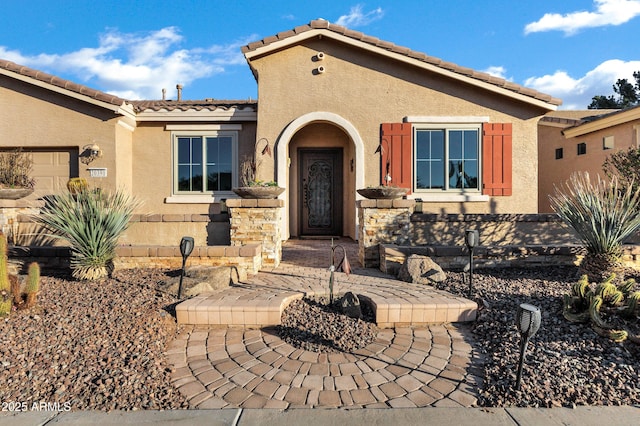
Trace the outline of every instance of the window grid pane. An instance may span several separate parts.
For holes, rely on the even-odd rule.
[[[479,131],[475,129],[436,129],[432,130],[420,129],[416,132],[415,185],[416,189],[439,190],[461,190],[468,189],[479,190]]]
[[[176,138],[176,172],[177,176],[176,183],[176,192],[192,192],[201,193],[215,191],[231,191],[233,184],[234,136],[205,137],[199,136],[191,137],[181,136]]]

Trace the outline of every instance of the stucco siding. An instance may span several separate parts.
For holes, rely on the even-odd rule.
[[[401,122],[405,116],[488,116],[491,122],[508,122],[513,124],[513,197],[492,197],[489,202],[471,203],[430,203],[430,208],[436,211],[444,210],[450,213],[466,212],[501,213],[532,213],[537,211],[537,119],[545,111],[472,86],[450,80],[414,67],[344,45],[332,40],[313,40],[252,61],[259,79],[259,94],[261,102],[258,114],[258,136],[278,141],[283,128],[298,117],[317,111],[326,111],[342,117],[356,128],[364,143],[365,186],[380,184],[380,158],[375,152],[380,140],[380,124],[386,122]],[[266,176],[273,175],[274,163],[264,162],[259,173]],[[314,59],[319,51],[325,52],[324,60],[318,61]],[[320,74],[316,71],[321,64],[326,71]]]
[[[552,212],[549,201],[548,196],[554,193],[554,188],[565,183],[573,172],[582,171],[588,171],[595,179],[596,175],[604,176],[603,165],[607,157],[614,153],[627,150],[632,147],[638,148],[637,131],[634,127],[640,125],[640,120],[617,125],[575,137],[565,137],[562,133],[563,127],[555,126],[541,123],[539,127],[540,148],[539,150],[540,164],[539,168],[540,184],[539,209],[541,213]],[[611,149],[604,149],[603,140],[607,137],[613,137],[615,146]],[[586,143],[586,154],[578,155],[577,145],[581,143]],[[562,148],[563,158],[559,159],[555,158],[556,149]]]

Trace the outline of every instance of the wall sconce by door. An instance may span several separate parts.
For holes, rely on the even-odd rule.
[[[88,165],[96,159],[102,157],[103,153],[99,146],[94,143],[90,144],[84,146],[81,154],[80,155],[80,161],[83,163]]]

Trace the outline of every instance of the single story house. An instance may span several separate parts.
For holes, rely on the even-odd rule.
[[[123,238],[123,244],[176,245],[176,236],[193,235],[198,245],[229,244],[229,227],[225,201],[238,196],[231,190],[239,185],[243,158],[255,158],[257,179],[276,182],[286,190],[279,196],[283,206],[281,238],[325,235],[358,238],[357,189],[384,184],[408,188],[407,199],[421,199],[423,213],[468,214],[533,214],[538,212],[538,121],[562,103],[559,99],[496,77],[435,58],[321,19],[246,45],[241,49],[258,84],[258,100],[182,100],[125,100],[39,71],[0,59],[0,149],[20,147],[33,153],[37,191],[29,197],[18,201],[0,200],[0,208],[37,209],[43,195],[63,189],[69,177],[85,177],[93,187],[123,188],[145,202],[139,213],[146,218],[135,223]]]
[[[623,110],[556,111],[545,116],[539,121],[539,193],[538,208],[540,213],[552,212],[548,196],[554,193],[555,187],[565,183],[573,172],[580,171],[589,172],[591,176],[604,176],[603,165],[607,157],[616,152],[640,148],[640,105]]]

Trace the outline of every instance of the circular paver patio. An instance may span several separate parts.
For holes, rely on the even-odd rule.
[[[435,325],[382,329],[374,342],[354,353],[321,354],[296,348],[278,338],[274,328],[254,329],[196,326],[184,326],[178,338],[171,343],[166,354],[169,363],[172,367],[172,382],[189,402],[190,407],[206,409],[231,407],[250,408],[387,408],[441,406],[470,407],[476,404],[481,372],[480,367],[482,361],[473,346],[469,325],[439,324]],[[289,251],[284,247],[283,262],[279,270],[295,270],[297,276],[313,277],[323,273],[319,268],[319,252],[326,251],[327,241],[290,243]],[[274,286],[279,286],[278,279],[287,280],[287,274],[270,276]],[[355,250],[352,244],[348,249]]]

